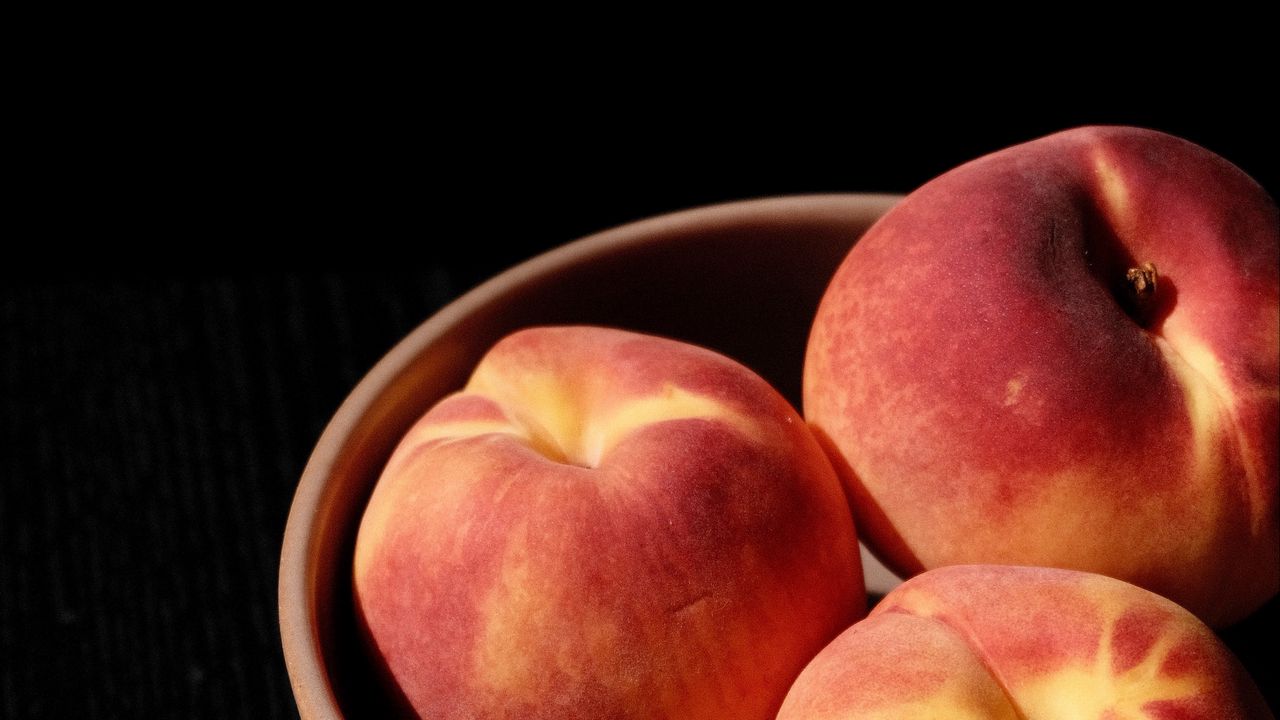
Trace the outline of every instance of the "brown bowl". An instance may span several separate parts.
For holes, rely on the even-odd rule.
[[[350,569],[357,526],[378,475],[399,439],[427,408],[464,384],[475,363],[494,342],[515,329],[532,325],[573,323],[609,325],[673,337],[714,349],[751,366],[799,407],[802,360],[811,320],[829,279],[856,239],[900,197],[890,195],[838,194],[743,201],[670,214],[599,233],[534,258],[490,280],[441,310],[391,350],[354,389],[326,428],[305,469],[288,518],[280,566],[279,607],[284,655],[302,718],[382,717],[394,705],[371,675],[356,634],[351,595]],[[883,591],[895,580],[876,564],[869,564],[868,587]]]

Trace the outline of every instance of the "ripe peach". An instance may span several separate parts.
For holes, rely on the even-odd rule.
[[[822,646],[866,611],[855,532],[845,497],[829,461],[795,410],[757,375],[718,354],[671,340],[600,328],[560,327],[524,330],[498,343],[481,362],[464,390],[433,407],[404,438],[379,480],[359,530],[354,569],[356,604],[371,648],[388,677],[419,714],[433,718],[772,718],[795,675]]]
[[[904,576],[949,564],[998,563],[1057,566],[1110,574],[1174,599],[1214,626],[1229,625],[1257,608],[1280,589],[1280,447],[1280,226],[1275,205],[1262,188],[1226,160],[1189,142],[1155,131],[1121,127],[1092,127],[1063,132],[980,158],[943,175],[906,197],[858,241],[832,280],[815,319],[806,358],[803,406],[851,493],[860,535],[885,563]]]
[[[932,718],[1036,719],[1071,718],[1109,720],[1244,720],[1272,718],[1254,682],[1209,628],[1179,605],[1128,583],[1095,574],[1047,568],[975,565],[940,568],[915,577],[890,593],[867,618],[840,635],[805,668],[785,700],[777,720],[812,720]]]

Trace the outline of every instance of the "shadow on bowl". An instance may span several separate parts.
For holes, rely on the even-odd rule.
[[[857,238],[897,200],[898,196],[847,194],[751,200],[674,213],[596,234],[529,260],[469,292],[425,322],[388,353],[357,386],[327,426],[304,471],[289,516],[281,558],[279,596],[282,641],[294,693],[302,718],[380,717],[392,714],[397,705],[371,674],[360,644],[352,607],[350,570],[356,531],[363,510],[381,469],[404,432],[436,401],[463,386],[473,366],[494,342],[515,329],[540,324],[602,324],[672,337],[714,349],[755,369],[799,408],[801,370],[810,322],[831,275]]]

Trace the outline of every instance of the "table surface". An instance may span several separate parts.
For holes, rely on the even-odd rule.
[[[91,250],[73,264],[58,247],[35,248],[43,262],[0,267],[0,718],[132,717],[296,717],[277,632],[276,587],[279,550],[290,501],[310,451],[337,406],[381,355],[435,310],[488,276],[534,252],[628,220],[721,200],[813,191],[908,191],[935,173],[983,151],[1090,118],[1067,118],[967,138],[968,145],[921,134],[914,165],[896,154],[909,138],[890,135],[885,146],[840,146],[830,156],[786,154],[818,151],[800,135],[763,165],[735,159],[733,147],[664,173],[672,153],[647,156],[643,146],[624,158],[664,184],[599,171],[621,159],[576,157],[573,177],[536,192],[544,165],[521,164],[510,184],[523,189],[499,207],[453,203],[475,187],[424,200],[379,180],[336,210],[339,192],[316,180],[288,197],[267,226],[248,223],[262,208],[229,196],[177,205],[170,214],[183,217],[175,252],[196,253],[152,270],[127,246]],[[1225,121],[1195,138],[1246,159],[1260,157],[1252,142],[1274,129],[1264,116],[1241,136]],[[1250,170],[1274,173],[1259,161]],[[313,251],[315,264],[296,260]],[[168,238],[150,226],[150,239]]]
[[[312,446],[332,412],[378,356],[455,292],[455,285],[437,267],[364,276],[301,274],[171,281],[143,279],[9,286],[0,296],[0,424],[3,561],[0,565],[0,648],[0,715],[4,717],[289,717],[295,715],[280,649],[275,600],[279,548],[292,494]]]

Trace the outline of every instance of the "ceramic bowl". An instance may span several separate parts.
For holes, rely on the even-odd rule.
[[[303,719],[383,716],[397,704],[373,681],[357,637],[352,605],[350,572],[356,528],[378,475],[397,442],[416,419],[440,398],[462,386],[481,355],[497,340],[515,329],[533,325],[570,323],[608,325],[677,338],[717,350],[752,367],[799,407],[802,360],[811,318],[833,272],[858,237],[899,198],[891,195],[842,194],[749,200],[674,213],[612,229],[566,245],[525,262],[469,292],[427,320],[388,353],[357,386],[328,424],[305,469],[288,518],[280,566],[279,611],[285,658],[299,710]],[[882,591],[895,581],[876,563],[868,563],[868,587]]]

